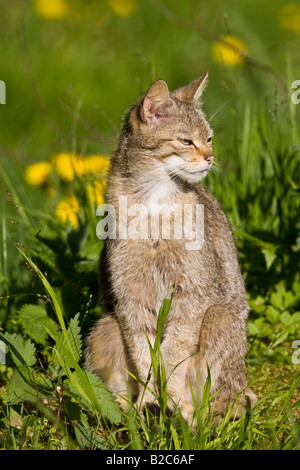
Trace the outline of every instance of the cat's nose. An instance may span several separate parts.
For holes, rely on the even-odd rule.
[[[212,163],[214,159],[214,155],[210,154],[205,156],[205,160],[210,164],[212,164]]]

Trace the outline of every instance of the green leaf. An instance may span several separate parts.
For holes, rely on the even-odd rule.
[[[250,335],[258,335],[259,333],[259,329],[255,322],[251,321],[249,321],[248,324],[248,331]]]
[[[270,336],[272,333],[272,329],[268,323],[266,323],[264,318],[258,318],[253,321],[249,321],[248,324],[248,330],[250,335],[252,335],[256,336],[260,338],[264,338]]]
[[[171,306],[173,298],[173,288],[171,294],[170,298],[166,297],[163,302],[160,308],[158,315],[157,323],[156,336],[154,346],[154,351],[156,352],[161,341],[164,329]]]
[[[76,354],[73,350],[70,339],[67,332],[62,309],[54,290],[51,286],[46,278],[36,265],[19,247],[19,251],[37,274],[43,283],[44,287],[52,301],[53,308],[56,314],[67,346],[64,349],[64,354],[67,354],[69,363],[64,366],[62,357],[60,355],[60,365],[65,368],[66,373],[71,377],[71,373],[70,369],[71,367],[75,369],[78,377],[80,378],[81,384],[77,381],[77,389],[81,389],[81,393],[87,396],[90,401],[97,410],[101,411],[101,406],[97,400],[86,375],[85,371],[80,368],[76,359]],[[57,336],[52,331],[48,330],[48,332],[52,338],[56,340],[59,346],[64,346]],[[73,381],[76,382],[76,377]]]
[[[297,294],[290,290],[287,290],[285,286],[280,283],[279,282],[276,286],[276,290],[271,294],[270,299],[270,303],[277,308],[277,309],[282,311],[287,309],[288,308],[293,307],[294,304],[297,303]]]
[[[159,400],[161,408],[163,412],[163,416],[165,416],[167,409],[167,404],[168,400],[167,395],[167,380],[165,368],[163,358],[159,348],[158,350],[158,354],[160,362],[160,377],[159,390],[159,394],[160,400]]]
[[[78,355],[75,350],[73,350],[70,338],[69,338],[64,319],[63,311],[54,290],[51,286],[46,278],[36,265],[19,247],[19,251],[37,274],[41,280],[46,290],[52,301],[53,308],[57,316],[63,335],[65,341],[66,347],[64,345],[57,336],[48,330],[48,332],[56,341],[59,347],[63,346],[64,352],[68,357],[68,363],[65,367],[66,372],[70,375],[71,374],[70,369],[71,367],[75,369],[82,385],[77,383],[78,388],[80,388],[85,391],[94,407],[100,411],[101,407],[96,398],[84,371],[80,367],[78,364]],[[63,357],[60,356],[60,364],[63,368]]]
[[[10,407],[9,414],[9,422],[11,426],[17,428],[21,429],[23,425],[22,417],[20,415],[13,407]]]
[[[236,231],[236,236],[242,240],[246,239],[247,240],[248,240],[255,245],[259,247],[265,259],[267,269],[268,271],[277,257],[277,255],[278,245],[262,240],[257,237],[243,231]]]
[[[0,338],[7,346],[11,355],[13,361],[17,367],[25,365],[32,367],[36,362],[35,352],[36,352],[35,346],[30,339],[25,339],[20,335],[15,333],[11,334],[5,331],[5,334],[0,333]]]
[[[280,316],[282,323],[286,326],[288,326],[296,324],[300,325],[300,312],[295,312],[292,314],[286,311],[283,311]]]
[[[154,375],[154,376],[157,380],[158,372],[158,366],[159,368],[158,360],[156,356],[156,353],[154,349],[151,344],[151,342],[147,334],[145,334],[148,344],[150,353],[151,361],[151,365],[153,369]]]
[[[284,325],[286,326],[290,324],[292,316],[291,315],[288,311],[285,311],[280,314],[280,319],[283,324]]]
[[[22,324],[25,333],[33,340],[37,343],[44,345],[46,344],[46,340],[48,335],[45,328],[51,328],[52,323],[47,314],[46,310],[42,306],[34,304],[26,304],[22,306],[19,312],[19,318]]]
[[[81,356],[82,346],[82,345],[79,322],[79,317],[80,313],[78,313],[70,320],[69,325],[67,331],[70,342],[75,359],[79,360]]]
[[[277,257],[277,246],[269,243],[265,243],[263,247],[261,248],[261,252],[262,252],[265,258],[266,266],[268,271],[270,269],[273,263]]]
[[[85,371],[87,378],[97,400],[100,406],[102,415],[110,421],[111,423],[118,424],[121,422],[122,417],[121,410],[119,404],[115,398],[101,379],[90,371]],[[79,394],[77,389],[69,378],[64,382],[66,387],[68,388],[70,392],[72,397],[75,398],[85,406],[90,409],[91,407],[89,402],[83,396]],[[75,371],[73,375],[76,379],[77,382],[83,386],[81,379]]]
[[[288,331],[284,331],[280,333],[277,338],[271,346],[272,348],[273,349],[283,342],[288,338],[289,334],[289,332]]]
[[[69,339],[69,344],[74,358],[77,362],[81,359],[82,344],[79,323],[79,312],[70,321],[67,330],[67,335]],[[63,332],[56,333],[56,352],[54,352],[54,362],[57,362],[57,352],[63,360],[68,362],[68,358],[69,354],[66,355],[66,351],[68,351],[68,345]]]
[[[74,353],[71,349],[71,343],[63,343],[62,339],[65,339],[65,336],[61,336],[58,334],[56,334],[49,330],[49,334],[56,342],[56,353],[54,357],[56,356],[57,363],[64,371],[70,381],[75,388],[80,397],[86,402],[91,409],[96,409],[101,412],[101,406],[96,397],[87,376],[87,371],[83,370],[75,359]],[[61,355],[59,351],[62,351],[64,358]],[[76,372],[76,374],[72,373],[73,368]],[[78,381],[77,376],[79,379]]]
[[[12,405],[20,403],[25,401],[34,402],[38,399],[42,399],[51,396],[52,392],[51,384],[47,385],[47,380],[44,376],[44,379],[35,373],[35,371],[26,365],[24,365],[17,368],[14,373],[9,382],[7,388],[6,399],[8,404]]]
[[[70,402],[65,405],[65,409],[71,420],[73,426],[76,439],[80,447],[83,448],[93,449],[108,450],[108,447],[104,440],[103,440],[96,434],[92,430],[89,426],[87,417],[78,403]]]
[[[60,326],[61,327],[67,343],[71,351],[72,351],[68,336],[67,337],[66,329],[63,312],[56,295],[53,289],[46,278],[40,270],[32,260],[18,247],[18,250],[37,274],[41,280],[43,284],[46,291],[50,297],[52,301],[53,308],[57,316]]]
[[[280,320],[280,312],[274,306],[270,305],[268,305],[266,311],[266,317],[270,323],[274,324],[279,322]]]
[[[76,439],[80,447],[83,448],[93,449],[108,450],[109,448],[105,441],[101,439],[98,435],[94,433],[90,427],[80,421],[77,421],[73,423]]]
[[[249,304],[252,309],[256,312],[258,313],[262,313],[265,312],[266,308],[266,301],[265,297],[259,296],[258,296],[253,299],[250,298],[249,300]]]
[[[34,371],[33,367],[36,362],[35,354],[36,350],[34,345],[30,339],[24,339],[21,335],[15,334],[10,334],[6,332],[4,335],[0,333],[0,338],[7,346],[13,361],[17,367],[8,384],[7,388],[6,399],[8,404],[16,404],[25,401],[35,401],[39,399],[48,397],[52,392],[51,384],[47,384],[47,378],[43,378]]]

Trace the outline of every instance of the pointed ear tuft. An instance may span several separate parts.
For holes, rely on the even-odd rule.
[[[142,105],[141,112],[142,118],[144,122],[147,122],[151,130],[154,130],[165,123],[170,115],[170,108],[173,104],[171,99],[167,85],[163,80],[157,80],[151,87],[145,97]]]
[[[183,101],[196,101],[199,99],[203,92],[207,84],[208,71],[206,73],[186,86],[179,88],[175,90],[174,95],[179,99]]]

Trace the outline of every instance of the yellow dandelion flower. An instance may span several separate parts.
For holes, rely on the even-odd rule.
[[[60,201],[57,205],[55,214],[58,219],[65,225],[68,221],[75,230],[79,227],[79,222],[78,215],[80,207],[77,198],[73,195],[71,196],[65,200]]]
[[[111,10],[117,15],[123,17],[127,17],[131,16],[136,12],[137,8],[137,1],[135,0],[108,0],[108,5]]]
[[[25,179],[27,183],[33,186],[42,186],[46,184],[48,182],[50,174],[52,173],[53,169],[52,165],[48,162],[41,162],[35,163],[27,167],[25,171]]]
[[[75,155],[74,154],[71,158],[71,162],[73,169],[75,175],[79,178],[80,178],[84,176],[86,172],[85,167],[84,160],[81,156]]]
[[[46,19],[51,20],[58,20],[66,17],[69,11],[69,6],[66,0],[35,0],[35,10],[38,15]]]
[[[220,41],[215,42],[213,46],[213,55],[216,61],[223,63],[228,67],[242,64],[247,53],[247,49],[243,41],[236,37],[227,35],[228,36],[222,36]]]
[[[289,3],[280,8],[278,16],[278,20],[282,28],[296,33],[300,36],[300,6],[293,3]]]
[[[93,206],[97,207],[105,202],[103,194],[104,190],[104,185],[98,181],[94,181],[93,183],[88,183],[87,186],[87,190],[88,196],[90,201]]]
[[[89,174],[93,174],[94,175],[98,174],[102,172],[104,173],[108,171],[109,165],[110,162],[108,157],[103,155],[92,155],[90,156],[85,158],[84,163],[86,172]]]
[[[65,152],[62,152],[54,156],[52,160],[56,171],[60,178],[66,181],[72,181],[76,175],[78,178],[82,177],[85,173],[84,161],[82,157],[74,154]]]

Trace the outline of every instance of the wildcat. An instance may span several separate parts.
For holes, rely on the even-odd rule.
[[[151,87],[126,114],[118,147],[112,158],[107,185],[107,203],[115,207],[116,223],[116,236],[107,238],[100,269],[103,307],[107,312],[95,325],[87,340],[86,367],[100,375],[124,406],[129,388],[134,401],[150,407],[154,396],[133,380],[128,371],[146,382],[151,363],[149,348],[145,332],[152,343],[155,339],[158,310],[173,285],[173,298],[160,346],[168,381],[168,407],[173,408],[178,404],[187,422],[191,419],[193,411],[191,388],[199,406],[209,365],[211,378],[211,393],[218,391],[214,403],[214,413],[223,414],[227,406],[241,392],[237,409],[244,410],[247,396],[255,403],[255,393],[246,386],[245,357],[247,349],[246,322],[249,310],[243,278],[240,271],[234,239],[227,219],[217,200],[199,183],[213,166],[212,131],[198,101],[207,83],[207,73],[187,85],[170,92],[164,80],[157,80]],[[168,208],[170,216],[170,228],[176,229],[175,206],[184,213],[186,207],[197,209],[200,204],[204,209],[204,243],[196,249],[187,249],[191,236],[184,232],[182,237],[175,237],[174,229],[169,237],[163,237],[161,219]],[[146,228],[146,237],[125,237],[120,222],[120,197],[126,197],[129,223],[134,221],[130,208],[143,207],[135,216],[135,227],[142,223]],[[148,220],[155,226],[155,237],[150,237]],[[149,386],[154,392],[156,386],[151,375]],[[196,226],[196,210],[189,222]]]

